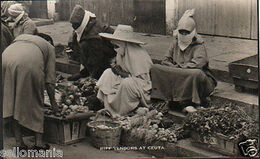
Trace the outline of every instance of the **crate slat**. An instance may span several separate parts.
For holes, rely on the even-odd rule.
[[[78,139],[79,135],[79,124],[80,126],[79,122],[73,122],[72,125],[72,140]]]
[[[90,113],[81,114],[78,116],[74,116],[70,118],[61,118],[53,116],[45,116],[44,131],[44,139],[49,142],[58,144],[63,145],[72,144],[78,142],[86,137],[87,126],[87,122],[89,122],[91,116],[95,115],[94,114],[93,112],[88,112]]]
[[[64,121],[63,125],[64,131],[63,129],[64,135],[64,143],[66,143],[72,140],[71,135],[70,123],[65,123]]]

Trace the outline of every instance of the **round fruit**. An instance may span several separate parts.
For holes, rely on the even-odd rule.
[[[72,103],[73,102],[69,99],[68,99],[64,102],[68,105],[71,105]]]

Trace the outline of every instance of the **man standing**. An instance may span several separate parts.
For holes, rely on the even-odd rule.
[[[108,40],[101,38],[98,34],[102,32],[113,33],[114,31],[113,29],[107,26],[100,24],[96,19],[95,14],[83,9],[81,5],[76,5],[73,10],[71,14],[70,21],[74,30],[74,34],[72,40],[73,40],[72,44],[78,45],[79,49],[80,62],[85,68],[79,72],[81,73],[74,74],[67,79],[72,81],[77,80],[82,77],[90,76],[97,79],[100,77],[104,70],[110,67],[110,60],[117,55],[116,54],[114,47]]]

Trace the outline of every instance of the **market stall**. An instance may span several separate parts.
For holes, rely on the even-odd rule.
[[[239,145],[244,139],[253,138],[259,138],[259,128],[256,121],[247,115],[244,111],[234,104],[224,105],[220,107],[216,107],[211,104],[209,108],[199,108],[196,112],[185,114],[186,116],[182,122],[176,122],[168,112],[167,108],[169,103],[164,101],[159,101],[153,100],[150,108],[140,106],[128,115],[116,118],[111,118],[108,111],[102,110],[103,106],[96,97],[96,84],[97,80],[89,77],[72,82],[66,81],[66,74],[62,73],[57,73],[56,97],[60,106],[60,112],[53,113],[51,107],[47,106],[45,113],[45,138],[48,142],[52,142],[58,144],[69,144],[79,142],[86,137],[89,137],[90,141],[97,148],[101,149],[122,146],[160,146],[164,149],[170,149],[166,151],[171,153],[171,149],[176,149],[176,145],[183,140],[190,140],[193,146],[214,151],[227,156],[234,156],[241,155],[241,151]],[[48,106],[48,98],[46,98],[46,103]]]

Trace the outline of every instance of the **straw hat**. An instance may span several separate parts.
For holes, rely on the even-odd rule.
[[[143,45],[147,43],[143,42],[142,42],[134,38],[134,34],[133,29],[131,26],[127,25],[123,25],[119,24],[113,34],[105,33],[99,33],[100,36],[106,38],[110,39],[115,40],[123,41],[132,43],[141,44]]]

